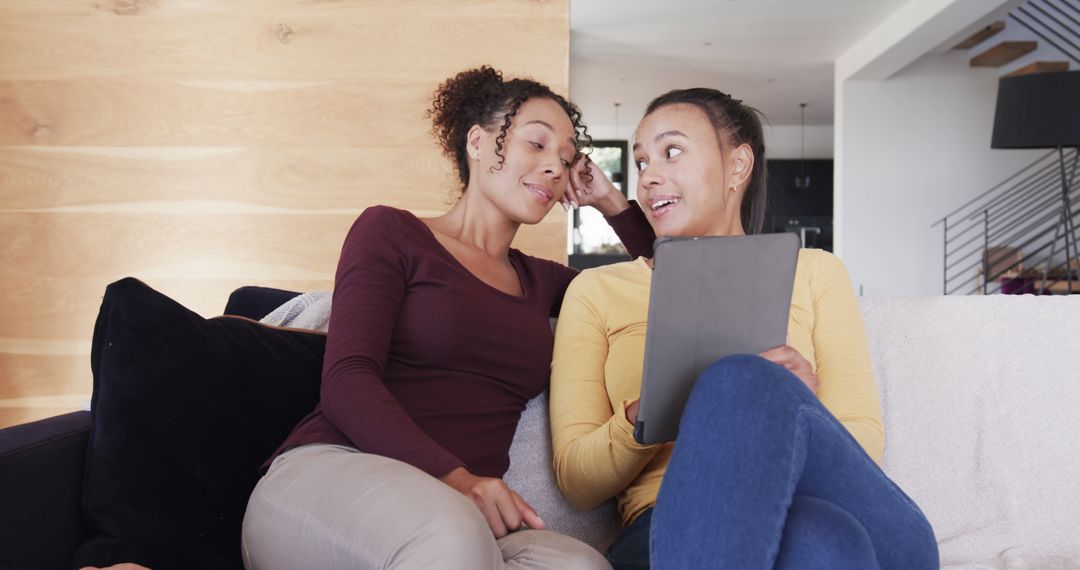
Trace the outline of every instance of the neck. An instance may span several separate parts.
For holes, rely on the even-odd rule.
[[[737,215],[726,220],[723,220],[711,229],[708,236],[742,236],[746,234],[741,222],[741,217]]]
[[[707,236],[742,236],[746,234],[741,218],[741,206],[742,200],[734,199],[729,199],[723,206],[721,214],[716,220],[714,224],[708,230]],[[733,192],[730,196],[734,196]]]
[[[494,258],[502,258],[506,255],[521,223],[511,220],[492,203],[484,198],[480,191],[470,186],[451,210],[442,216],[435,218],[441,231],[464,244],[475,248]]]

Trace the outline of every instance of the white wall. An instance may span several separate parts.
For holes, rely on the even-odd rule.
[[[836,62],[835,75],[837,79],[883,80],[892,76],[932,50],[941,51],[942,46],[949,48],[999,15],[1003,15],[1025,0],[910,0],[847,50]]]
[[[837,236],[842,236],[839,251],[857,289],[868,295],[938,295],[942,293],[942,229],[929,227],[937,219],[1011,175],[1046,151],[990,150],[990,142],[998,80],[1002,70],[969,68],[969,52],[948,52],[944,54],[928,54],[885,81],[838,81],[837,127],[838,159],[836,176],[843,191],[837,194]]]
[[[769,159],[796,159],[801,158],[801,129],[799,125],[766,125],[765,130],[766,153]],[[805,159],[833,159],[834,147],[834,130],[832,125],[807,125],[805,137]]]

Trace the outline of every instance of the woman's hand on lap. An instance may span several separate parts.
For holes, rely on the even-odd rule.
[[[533,529],[543,529],[545,525],[534,509],[515,492],[509,488],[502,479],[476,476],[460,466],[439,479],[474,502],[483,515],[496,538],[500,538],[511,532],[521,529],[523,524]]]
[[[811,364],[795,349],[788,344],[765,351],[758,356],[782,366],[796,376],[816,395],[819,388],[819,378],[814,372]]]

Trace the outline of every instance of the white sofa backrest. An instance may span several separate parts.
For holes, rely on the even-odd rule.
[[[885,471],[924,509],[939,538],[943,565],[961,568],[1080,568],[1080,297],[997,296],[982,297],[860,298],[881,398],[886,429]],[[515,436],[506,481],[537,509],[550,528],[578,537],[603,550],[619,529],[613,501],[589,513],[576,513],[562,497],[553,480],[546,394],[529,403]]]
[[[1080,297],[992,296],[913,298],[863,298],[861,303],[881,398],[886,429],[885,471],[920,505],[936,530],[944,566],[1008,568],[1080,568]]]

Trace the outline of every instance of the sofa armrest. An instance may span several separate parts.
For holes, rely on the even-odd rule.
[[[0,430],[0,506],[0,568],[68,568],[74,552],[83,539],[83,525],[81,515],[81,497],[83,473],[90,428],[90,412],[80,411]]]

